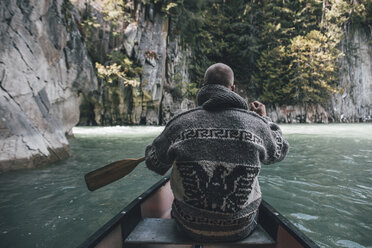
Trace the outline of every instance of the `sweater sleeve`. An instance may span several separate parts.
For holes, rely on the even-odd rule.
[[[271,164],[283,160],[286,156],[289,150],[289,144],[287,140],[283,137],[282,132],[277,124],[273,123],[270,118],[266,117],[265,119],[267,122],[268,127],[265,133],[264,142],[265,148],[266,148],[264,152],[260,154],[260,159],[262,163],[267,164]]]
[[[173,163],[173,161],[168,155],[168,151],[171,144],[171,142],[168,137],[167,134],[167,129],[165,129],[153,142],[152,144],[147,146],[146,149],[145,153],[146,161],[146,166],[151,170],[157,173],[157,174],[164,175],[171,167]]]

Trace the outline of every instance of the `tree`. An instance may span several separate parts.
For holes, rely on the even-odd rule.
[[[250,86],[252,83],[252,77],[255,70],[256,72],[256,62],[259,56],[261,45],[260,34],[261,12],[261,1],[253,1],[255,0],[247,1],[241,0],[239,1],[235,0],[227,7],[225,7],[225,15],[230,17],[230,23],[224,32],[226,41],[228,45],[226,51],[225,59],[228,64],[231,65],[233,70],[236,71],[236,79],[237,83]]]
[[[260,58],[257,62],[257,71],[254,76],[255,86],[257,90],[257,95],[259,96],[259,100],[268,104],[277,104],[281,105],[288,104],[292,104],[295,100],[295,93],[293,90],[294,88],[289,79],[289,67],[290,59],[286,51],[286,47],[282,46],[278,46],[273,49],[267,49],[262,52]]]
[[[295,94],[295,103],[304,105],[311,104],[325,103],[329,98],[330,94],[336,92],[336,78],[337,67],[336,60],[337,56],[329,49],[329,45],[327,42],[327,37],[317,30],[313,30],[305,36],[297,36],[291,40],[291,43],[289,47],[289,55],[291,58],[291,62],[289,65],[289,71],[290,83],[293,87]]]

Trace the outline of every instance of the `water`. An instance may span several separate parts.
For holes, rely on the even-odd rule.
[[[337,125],[312,125],[308,126],[298,125],[292,126],[286,125],[281,127],[291,145],[291,149],[287,159],[278,165],[263,166],[260,180],[264,197],[269,202],[322,247],[372,247],[372,124],[339,124]]]
[[[120,127],[88,128],[80,127],[74,129],[75,139],[70,140],[72,155],[69,159],[46,167],[5,173],[0,175],[0,247],[76,247],[132,200],[160,178],[143,166],[139,166],[125,178],[93,192],[87,190],[84,181],[85,173],[117,160],[131,157],[135,158],[143,156],[145,145],[151,142],[161,131],[162,127]],[[260,181],[264,197],[273,206],[322,247],[372,247],[372,124],[336,124],[332,125],[282,125],[282,130],[291,145],[290,153],[283,162],[263,167],[260,176]]]

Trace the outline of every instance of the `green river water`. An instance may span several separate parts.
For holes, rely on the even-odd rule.
[[[72,156],[68,159],[45,167],[9,172],[0,174],[0,248],[27,247],[76,247],[132,200],[161,178],[140,165],[127,177],[94,192],[87,191],[84,181],[84,175],[88,172],[111,162],[125,158],[143,156],[145,147],[149,143],[162,131],[163,127],[135,127],[74,127],[75,138],[70,140]],[[372,124],[332,124],[328,125],[281,125],[284,135],[290,143],[291,149],[287,158],[280,163],[267,166],[263,165],[260,175],[260,182],[264,198],[300,229],[322,247],[372,247]]]

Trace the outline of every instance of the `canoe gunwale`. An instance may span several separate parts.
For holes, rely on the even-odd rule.
[[[136,198],[117,214],[81,244],[77,248],[93,248],[109,234],[117,225],[121,225],[122,231],[122,236],[123,240],[128,236],[141,219],[141,211],[139,206],[154,192],[166,184],[169,180],[170,176],[166,176],[161,179],[156,183],[139,196]]]
[[[280,226],[286,231],[298,242],[305,248],[320,248],[317,244],[307,236],[286,218],[268,203],[265,201],[263,199],[259,211],[259,222],[268,233],[274,240],[277,240],[278,231]],[[274,221],[275,223],[271,222]],[[270,220],[270,222],[267,221]]]

